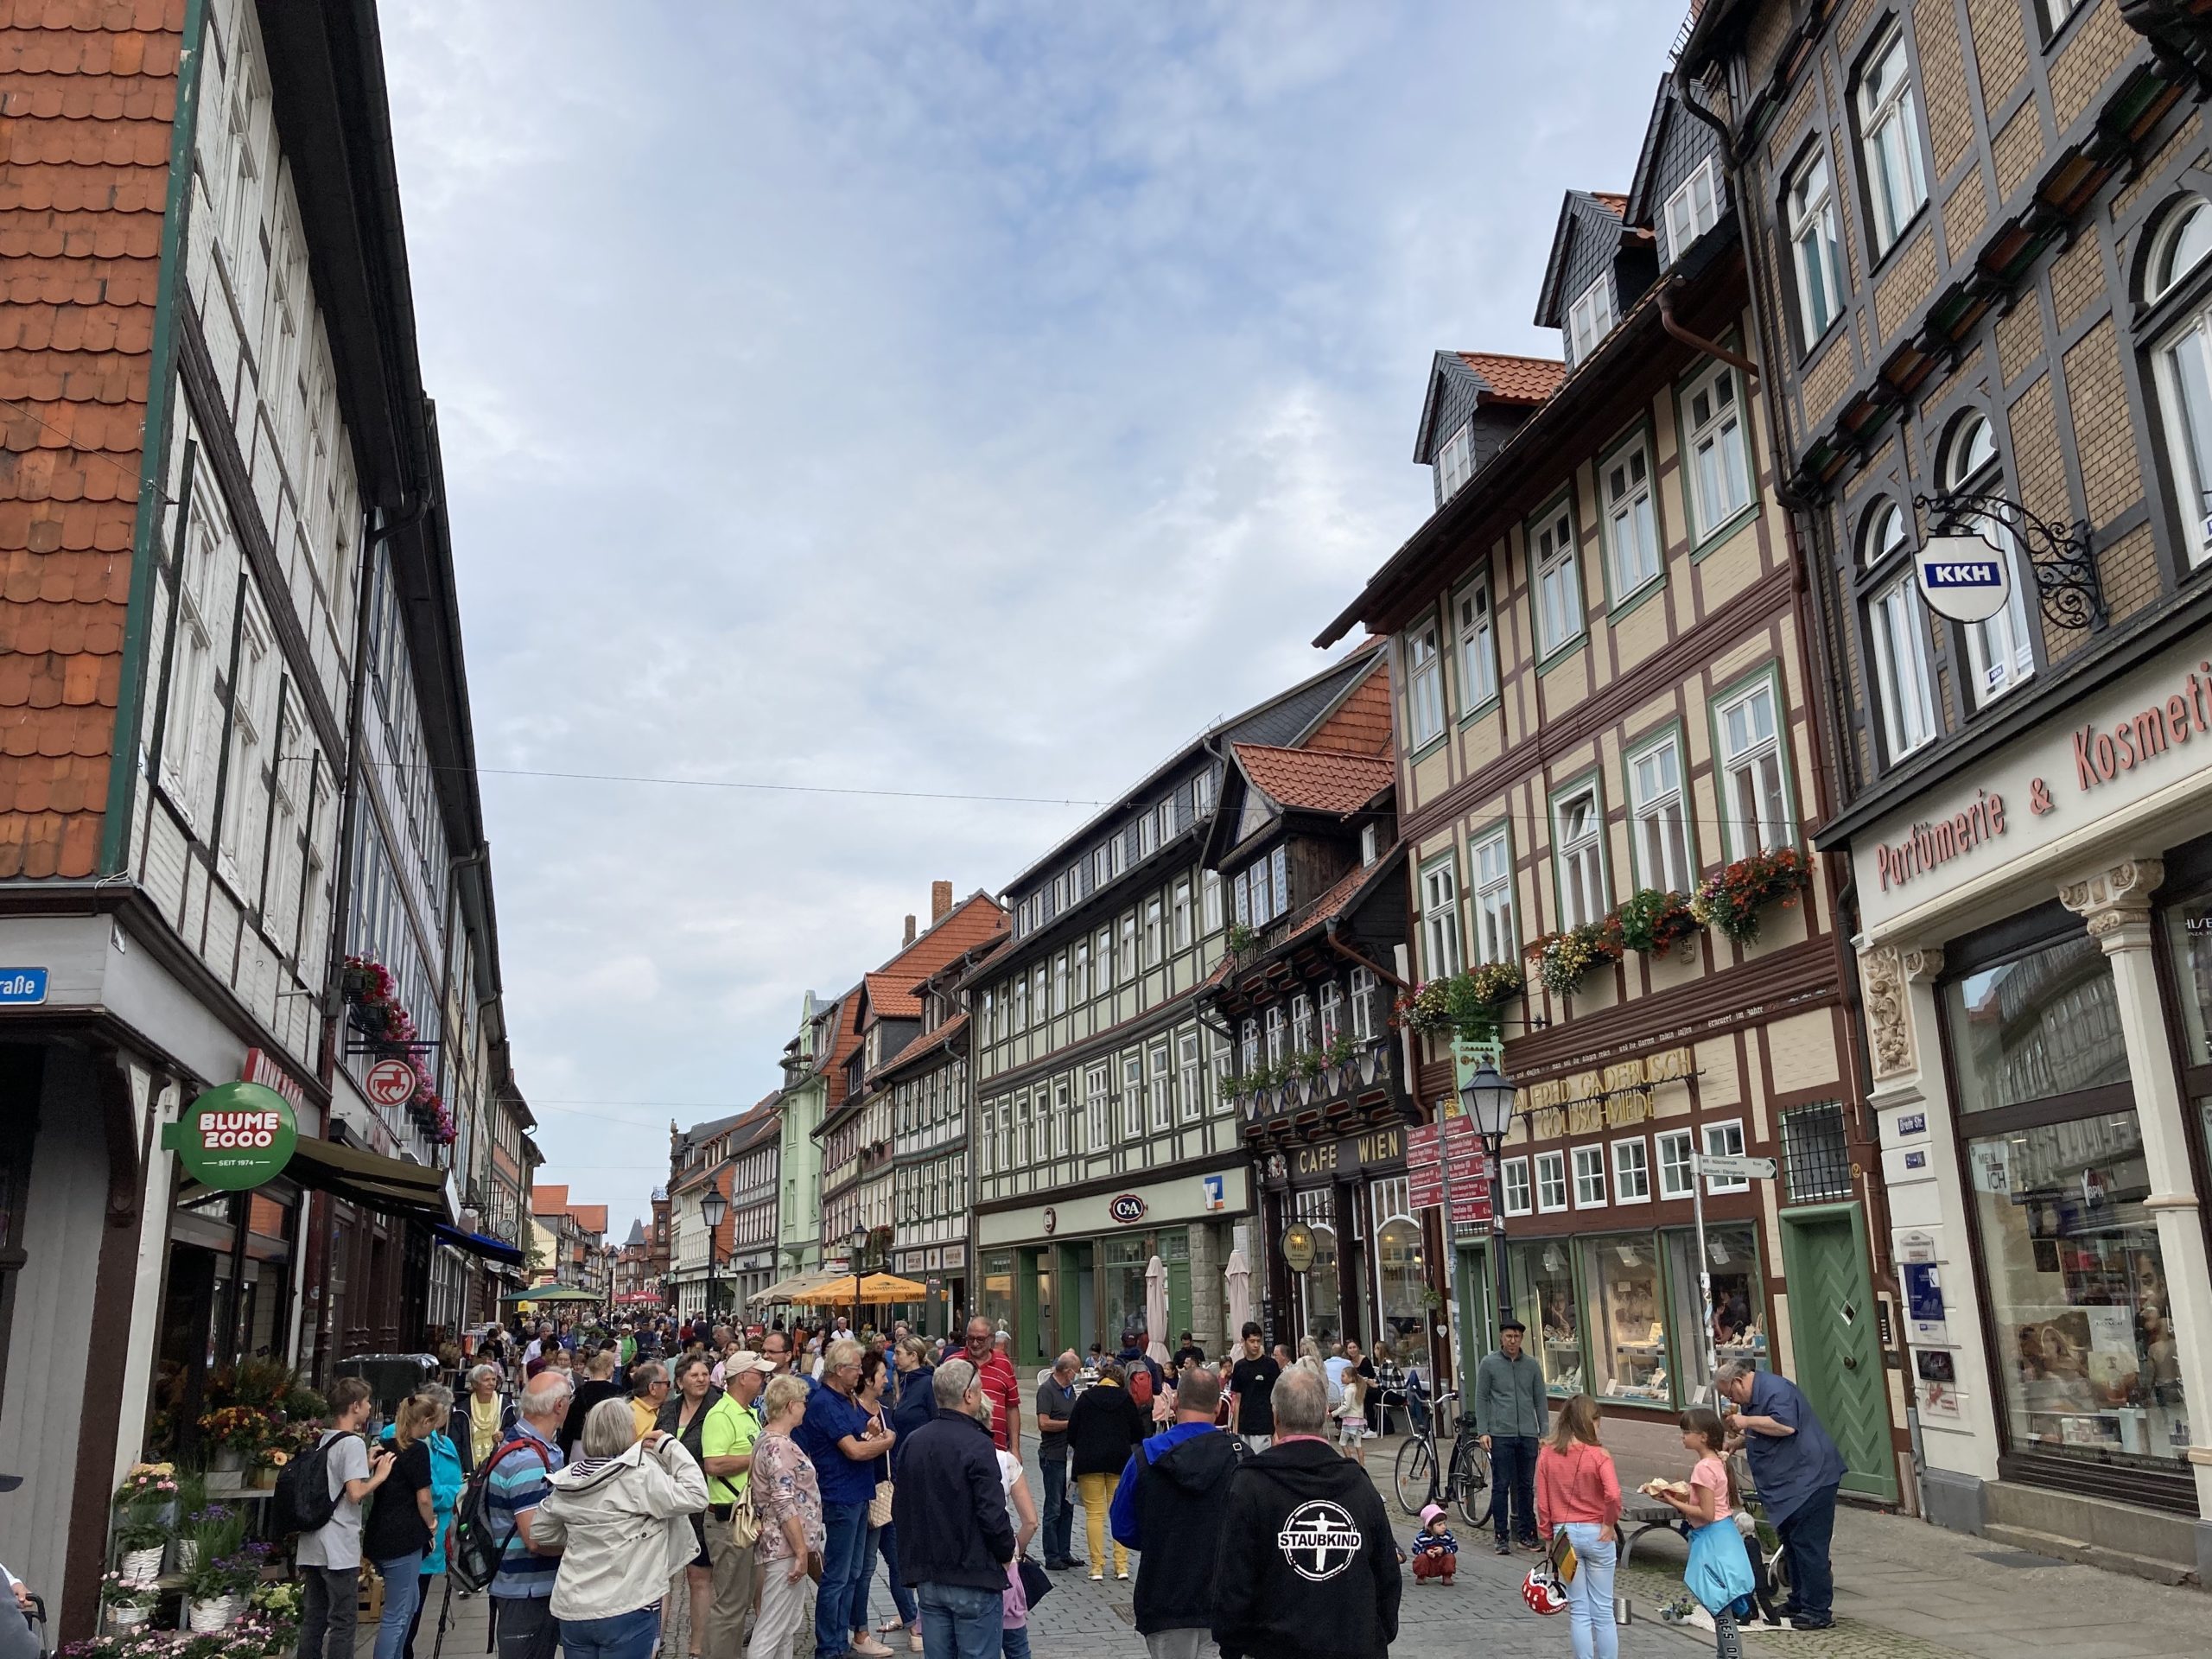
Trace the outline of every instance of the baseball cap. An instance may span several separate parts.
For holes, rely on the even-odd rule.
[[[728,1357],[723,1363],[726,1376],[750,1370],[769,1375],[774,1375],[779,1368],[774,1361],[751,1351],[740,1351]]]

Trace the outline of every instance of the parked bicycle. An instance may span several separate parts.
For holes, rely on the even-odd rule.
[[[1430,1503],[1441,1503],[1456,1510],[1467,1526],[1478,1526],[1488,1515],[1489,1459],[1479,1442],[1471,1415],[1461,1415],[1447,1460],[1438,1446],[1436,1425],[1447,1409],[1455,1408],[1460,1396],[1456,1389],[1440,1394],[1432,1409],[1408,1400],[1411,1434],[1397,1451],[1394,1464],[1394,1493],[1399,1507],[1406,1515],[1416,1516]]]

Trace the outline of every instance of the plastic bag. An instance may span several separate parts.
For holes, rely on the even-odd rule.
[[[1689,1539],[1688,1561],[1683,1576],[1686,1587],[1709,1612],[1729,1608],[1739,1598],[1751,1593],[1757,1586],[1738,1530],[1732,1521],[1724,1517],[1692,1530]]]

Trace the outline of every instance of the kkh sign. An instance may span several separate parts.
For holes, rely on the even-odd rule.
[[[1979,535],[1955,533],[1932,537],[1916,554],[1915,563],[1921,591],[1929,608],[1940,615],[1960,622],[1976,622],[1992,618],[2005,607],[2010,593],[2008,563]]]
[[[204,1186],[222,1191],[242,1191],[261,1186],[281,1173],[291,1158],[297,1139],[297,1121],[289,1102],[275,1090],[259,1084],[242,1081],[219,1085],[200,1095],[184,1109],[176,1123],[164,1128],[163,1146],[176,1152],[188,1174]]]

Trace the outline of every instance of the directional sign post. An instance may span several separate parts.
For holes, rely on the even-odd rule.
[[[1694,1211],[1701,1303],[1704,1313],[1704,1344],[1709,1388],[1716,1397],[1710,1402],[1717,1407],[1717,1354],[1713,1327],[1713,1308],[1703,1201],[1707,1179],[1773,1179],[1777,1173],[1777,1163],[1774,1158],[1694,1152],[1692,1159]]]

